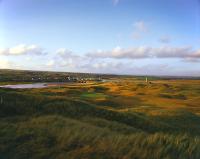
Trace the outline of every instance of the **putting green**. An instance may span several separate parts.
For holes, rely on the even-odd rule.
[[[86,92],[88,93],[84,93],[80,96],[83,98],[105,98],[108,96],[102,93],[98,93],[90,92],[92,93],[88,92],[90,93]]]

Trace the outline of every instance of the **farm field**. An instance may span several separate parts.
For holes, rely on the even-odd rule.
[[[16,89],[0,88],[0,158],[5,159],[36,159],[51,158],[61,159],[65,158],[74,159],[84,158],[91,159],[163,159],[199,159],[200,157],[200,96],[200,80],[188,79],[158,79],[154,78],[147,84],[144,77],[112,77],[108,80],[99,82],[95,81],[91,81],[86,83],[68,83],[45,88],[29,89]],[[14,82],[4,81],[0,85],[8,84]]]

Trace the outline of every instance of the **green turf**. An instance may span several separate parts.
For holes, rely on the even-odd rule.
[[[84,98],[95,98],[93,99],[100,98],[104,98],[108,96],[102,93],[93,93],[95,92],[87,93],[89,92],[81,94],[81,97]]]

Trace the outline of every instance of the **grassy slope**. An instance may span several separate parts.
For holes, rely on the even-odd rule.
[[[200,93],[199,81],[171,81],[166,83],[166,81],[154,81],[153,84],[147,86],[136,80],[127,79],[122,79],[117,82],[108,82],[100,84],[64,86],[59,89],[55,87],[42,89],[20,90],[0,89],[0,94],[3,98],[3,104],[0,104],[0,158],[5,159],[15,158],[24,159],[29,158],[38,159],[47,158],[58,159],[69,158],[76,159],[81,158],[102,159],[122,159],[148,159],[200,159],[200,130],[199,103],[198,101]]]

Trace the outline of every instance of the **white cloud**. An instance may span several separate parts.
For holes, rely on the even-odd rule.
[[[194,54],[191,56],[194,58],[200,58],[200,49],[198,50],[196,50]]]
[[[144,35],[144,34],[148,32],[148,28],[146,23],[143,21],[137,21],[133,24],[134,30],[132,34],[132,37],[137,40],[142,38]]]
[[[45,54],[44,50],[40,47],[36,45],[29,45],[22,44],[18,45],[14,47],[4,49],[0,49],[0,55],[10,55],[14,56],[21,55],[31,54],[40,55]]]
[[[147,26],[144,21],[136,21],[133,25],[136,30],[142,32],[147,32],[148,30]]]
[[[167,46],[155,48],[151,47],[142,46],[140,47],[136,47],[125,49],[119,48],[121,47],[117,47],[110,51],[100,51],[92,52],[87,54],[88,57],[97,58],[103,58],[122,59],[133,59],[156,58],[194,58],[200,58],[200,50],[198,51],[194,51],[191,46],[177,47],[171,47]]]
[[[85,71],[85,72],[100,73],[115,73],[119,74],[120,73],[125,72],[124,69],[125,68],[131,65],[127,65],[127,63],[115,61],[100,60],[99,58],[99,60],[91,61],[86,61],[88,62],[84,64],[78,69]]]
[[[57,50],[56,53],[61,56],[65,56],[73,53],[72,52],[72,51],[69,50],[65,48],[61,48]]]
[[[7,69],[11,68],[12,63],[7,60],[1,59],[0,60],[0,69]]]
[[[163,43],[170,43],[171,39],[169,36],[161,36],[159,39],[160,42]]]
[[[42,57],[39,61],[30,60],[27,55],[23,57],[19,56],[15,57],[10,57],[0,56],[0,68],[17,68],[15,67],[26,69],[28,68],[33,69],[44,70],[65,71],[80,72],[103,73],[128,74],[158,74],[160,75],[165,73],[170,75],[176,75],[176,72],[179,72],[181,76],[181,74],[188,74],[189,76],[189,71],[195,69],[191,68],[187,72],[181,71],[182,68],[177,69],[170,66],[172,64],[166,63],[165,58],[171,58],[171,60],[177,62],[177,58],[181,59],[181,62],[199,62],[200,58],[200,50],[196,50],[189,46],[177,47],[164,46],[162,47],[152,47],[144,46],[128,48],[122,48],[118,46],[109,51],[102,50],[94,51],[87,54],[77,54],[65,48],[61,48],[56,51],[48,57],[44,56],[39,56]],[[23,52],[18,48],[13,52]],[[16,63],[11,63],[8,59],[12,59]],[[20,59],[24,59],[25,61],[21,63]],[[153,58],[155,60],[148,60]],[[141,59],[139,60],[133,60],[135,59]]]
[[[53,60],[49,60],[51,61],[48,61],[46,65],[49,67],[51,67],[55,65],[55,61]]]
[[[64,59],[69,58],[76,58],[80,57],[77,55],[72,51],[68,49],[64,48],[61,48],[56,51],[56,55],[62,58],[66,58]]]
[[[148,47],[138,47],[127,49],[123,49],[119,47],[114,48],[113,50],[109,51],[99,51],[92,53],[88,53],[87,56],[95,58],[95,57],[98,58],[116,58],[120,59],[129,58],[133,59],[134,58],[145,58],[149,56],[149,54],[148,54],[150,49],[152,48]]]
[[[56,64],[60,67],[72,68],[76,68],[80,67],[80,66],[85,60],[84,58],[86,57],[82,56],[83,57],[80,56],[75,54],[75,53],[68,49],[64,48],[61,48],[57,50],[56,53],[55,60],[56,58]]]

